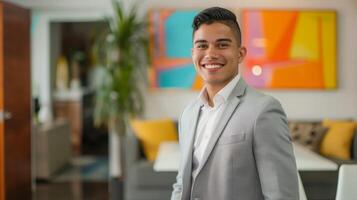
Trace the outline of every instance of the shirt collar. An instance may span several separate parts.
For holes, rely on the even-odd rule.
[[[238,74],[224,87],[213,97],[214,107],[212,108],[214,108],[222,104],[227,101],[229,96],[232,92],[235,87],[238,83],[240,79],[240,74]],[[201,91],[199,95],[199,100],[201,104],[202,105],[206,108],[207,108],[211,107],[208,104],[208,96],[207,91],[205,86]]]

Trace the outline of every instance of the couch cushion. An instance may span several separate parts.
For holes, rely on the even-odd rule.
[[[319,122],[308,122],[296,121],[293,121],[289,122],[289,127],[291,134],[292,140],[306,147],[307,148],[316,152],[319,152],[321,142],[324,136],[328,129],[328,128],[321,126],[323,125]]]
[[[141,160],[137,162],[129,169],[126,169],[129,171],[127,179],[130,183],[129,184],[130,187],[149,188],[159,188],[171,190],[177,174],[177,172],[157,172],[153,170],[153,163],[145,160]]]
[[[328,120],[324,120],[323,123],[324,126],[329,128],[329,129],[324,138],[321,145],[320,151],[322,155],[334,158],[346,160],[351,159],[351,150],[352,140],[356,129],[357,123],[352,121],[340,121]]]
[[[355,133],[353,139],[351,150],[352,154],[351,157],[352,155],[352,159],[357,160],[357,129],[356,127]]]
[[[160,143],[164,141],[178,141],[177,134],[177,129],[174,121],[169,119],[161,119],[159,120],[136,120],[130,121],[135,134],[139,139],[143,147],[146,158],[151,161],[155,160],[158,150]]]

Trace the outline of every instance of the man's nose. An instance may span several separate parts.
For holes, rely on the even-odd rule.
[[[216,58],[218,57],[217,50],[212,44],[211,47],[210,45],[206,52],[206,57],[209,58]]]

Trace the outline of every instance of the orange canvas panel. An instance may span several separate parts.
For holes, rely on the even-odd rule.
[[[158,52],[160,57],[165,55],[165,45],[163,40],[158,40],[158,46],[159,50]],[[162,24],[157,25],[159,26],[158,29],[158,36],[159,38],[163,38],[165,37],[164,34],[164,25]],[[162,18],[162,16],[159,17]]]
[[[155,72],[153,69],[154,68],[148,68],[147,72],[148,70],[148,81],[151,83],[156,83],[156,79],[157,79]]]
[[[243,39],[248,48],[248,53],[244,62],[244,71],[243,75],[249,85],[260,88],[264,88],[329,89],[336,88],[336,29],[336,15],[335,11],[317,10],[310,11],[306,10],[301,11],[297,10],[253,10],[243,10]],[[263,70],[261,75],[256,76],[251,69],[255,66],[261,66]]]
[[[149,14],[149,24],[148,28],[150,36],[149,48],[151,56],[155,51],[153,41],[155,40],[154,37],[154,32],[157,31],[158,37],[163,38],[164,38],[164,28],[163,24],[159,24],[158,30],[155,30],[153,23],[155,19],[154,16],[155,15]],[[166,9],[162,11],[158,17],[159,17],[161,21],[163,21],[170,16],[170,15],[172,11],[170,9]],[[159,43],[158,48],[159,46],[159,51],[156,51],[161,55],[157,55],[163,57],[165,52],[165,45],[163,41],[159,40],[157,42]]]
[[[262,11],[263,19],[263,26],[265,37],[266,47],[267,53],[267,57],[274,60],[279,59],[283,60],[288,58],[286,52],[289,52],[288,49],[290,47],[291,37],[286,37],[294,31],[290,29],[295,25],[295,24],[298,13],[290,11]]]
[[[193,90],[200,90],[204,84],[202,79],[198,74],[195,79],[194,83],[192,87]]]
[[[192,63],[192,61],[191,59],[183,58],[171,58],[163,57],[161,58],[155,58],[152,63],[156,68],[157,69],[168,69],[172,67],[172,66],[179,65],[184,65]]]
[[[322,68],[320,62],[306,62],[308,63],[298,64],[289,66],[285,66],[281,68],[277,68],[273,70],[272,74],[271,85],[272,88],[289,88],[293,87],[300,88],[312,88],[310,87],[319,88],[323,88],[324,86]]]
[[[290,54],[290,50],[292,42],[293,33],[296,23],[298,15],[296,14],[292,16],[291,17],[291,18],[287,28],[284,32],[282,37],[281,37],[279,42],[277,43],[275,47],[274,52],[272,52],[272,59],[275,60],[285,60],[289,58]]]
[[[161,21],[165,21],[172,13],[172,10],[168,9],[160,13],[160,19]],[[158,40],[159,44],[159,50],[160,48],[159,52],[161,53],[160,56],[164,56],[166,51],[165,46],[164,40]],[[161,38],[165,38],[164,24],[159,24],[159,35]]]
[[[154,31],[155,31],[153,27],[153,23],[154,17],[153,15],[148,15],[148,24],[147,28],[149,36],[149,41],[148,45],[149,51],[149,55],[153,55],[154,51],[154,43],[150,41],[153,41],[154,39]]]

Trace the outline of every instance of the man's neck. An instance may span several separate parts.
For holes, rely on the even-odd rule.
[[[237,75],[236,75],[228,81],[224,83],[220,84],[212,84],[206,83],[205,85],[207,94],[207,98],[209,106],[213,107],[214,105],[213,99],[217,93],[230,83],[233,79],[237,77]]]
[[[209,106],[213,107],[214,105],[213,99],[214,97],[225,85],[221,86],[210,85],[208,84],[207,83],[206,88],[207,93],[208,101]]]

